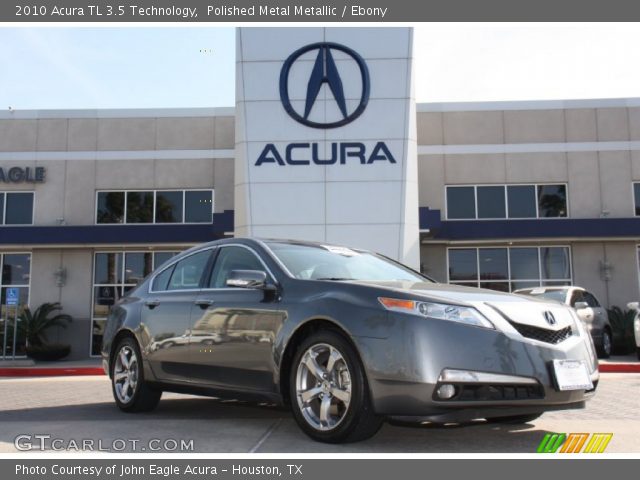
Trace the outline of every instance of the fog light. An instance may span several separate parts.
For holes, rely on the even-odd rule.
[[[443,385],[442,385],[438,388],[437,393],[438,397],[442,399],[448,399],[452,398],[455,394],[456,390],[454,386],[450,384],[445,384]]]

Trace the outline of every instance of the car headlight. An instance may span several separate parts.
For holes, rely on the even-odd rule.
[[[494,325],[477,310],[473,308],[455,305],[399,299],[383,297],[377,298],[383,306],[389,310],[419,315],[420,316],[442,320],[446,320],[491,329],[495,329]]]

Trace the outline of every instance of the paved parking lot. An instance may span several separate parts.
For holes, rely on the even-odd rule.
[[[118,411],[112,400],[109,380],[105,377],[76,377],[0,379],[0,452],[15,452],[14,439],[20,435],[27,435],[25,442],[40,444],[35,435],[50,435],[44,442],[48,446],[51,439],[59,439],[57,446],[81,445],[83,439],[93,439],[95,448],[131,451],[134,439],[136,451],[163,448],[174,450],[174,439],[180,445],[181,439],[196,452],[281,452],[285,453],[302,452],[423,452],[428,453],[451,452],[510,452],[533,453],[546,432],[613,432],[614,436],[606,452],[640,453],[640,374],[603,374],[596,397],[589,402],[585,410],[548,413],[531,424],[515,426],[497,425],[479,421],[464,425],[406,425],[385,424],[379,434],[368,441],[349,445],[324,445],[309,440],[298,428],[288,411],[270,406],[165,393],[157,411],[146,414],[125,414]]]

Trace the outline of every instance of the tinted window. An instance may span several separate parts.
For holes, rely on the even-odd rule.
[[[122,223],[124,220],[124,205],[125,197],[124,192],[98,192],[97,223]]]
[[[95,261],[94,284],[116,284],[122,282],[122,253],[96,253],[95,257]]]
[[[265,271],[264,267],[254,253],[247,249],[242,247],[229,246],[221,248],[220,252],[217,257],[215,263],[209,283],[209,288],[222,288],[226,287],[226,281],[231,271],[236,270],[252,270]]]
[[[3,256],[2,273],[2,278],[1,282],[3,286],[14,285],[29,285],[30,269],[30,264],[31,258],[30,254],[6,254]]]
[[[0,224],[1,226],[4,222],[4,193],[0,193]]]
[[[449,219],[472,219],[476,217],[475,208],[475,198],[474,187],[447,187],[446,191],[447,199],[447,215]]]
[[[126,223],[153,223],[153,200],[154,196],[153,192],[127,192],[127,206]]]
[[[584,301],[586,301],[589,306],[593,308],[597,308],[601,306],[600,305],[596,298],[592,294],[588,292],[584,292]]]
[[[193,254],[178,262],[175,267],[168,286],[168,290],[195,289],[199,287],[200,280],[205,268],[211,252],[209,249],[198,253]]]
[[[450,281],[454,281],[477,280],[478,276],[477,253],[477,249],[451,249],[449,252],[449,277]]]
[[[640,183],[635,183],[634,186],[634,190],[635,210],[635,214],[636,216],[640,216]]]
[[[539,217],[567,217],[566,185],[540,185],[538,188],[538,201]]]
[[[211,223],[212,221],[213,204],[211,191],[187,191],[185,194],[185,222],[190,223]]]
[[[505,218],[505,205],[504,186],[483,186],[477,188],[478,218]]]
[[[125,253],[125,266],[124,277],[125,275],[124,284],[139,284],[152,270],[152,252],[137,252],[133,253]]]
[[[154,254],[154,269],[157,269],[167,261],[177,254],[179,252],[157,252],[155,253]]]
[[[156,206],[155,221],[158,223],[177,223],[182,222],[183,212],[183,191],[160,191],[156,193]]]
[[[532,185],[507,186],[507,192],[509,209],[508,214],[509,218],[536,218],[536,200],[535,187]]]
[[[152,290],[157,291],[162,291],[167,290],[170,279],[174,269],[174,266],[171,266],[163,271],[155,277],[153,281]]]
[[[507,249],[501,248],[491,249],[493,248],[479,249],[480,280],[509,280],[508,270]]]
[[[517,280],[528,280],[539,279],[538,248],[512,248],[510,251],[511,273],[511,278]]]
[[[570,301],[570,305],[575,308],[576,303],[579,302],[584,302],[585,300],[583,295],[583,291],[577,290],[572,293],[572,295]]]
[[[569,250],[565,247],[546,247],[544,248],[540,248],[540,258],[542,270],[542,279],[567,279],[571,277],[570,269]]]
[[[33,224],[33,193],[29,192],[30,193],[6,193],[6,208],[5,225],[14,225]]]

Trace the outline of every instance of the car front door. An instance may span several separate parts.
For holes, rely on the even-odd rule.
[[[168,381],[189,381],[190,371],[189,341],[191,313],[201,287],[203,276],[212,253],[211,248],[188,256],[162,270],[151,281],[149,293],[143,302],[141,315],[142,323],[142,334],[145,338],[146,352],[149,363],[158,379]]]
[[[277,291],[258,288],[228,287],[226,281],[233,270],[256,270],[266,272],[268,285],[275,286],[275,280],[264,263],[255,251],[243,245],[230,245],[219,248],[208,281],[198,296],[192,315],[190,350],[194,367],[192,373],[203,383],[236,390],[274,391],[274,369],[273,348],[274,340],[286,317],[286,313],[281,308]]]

